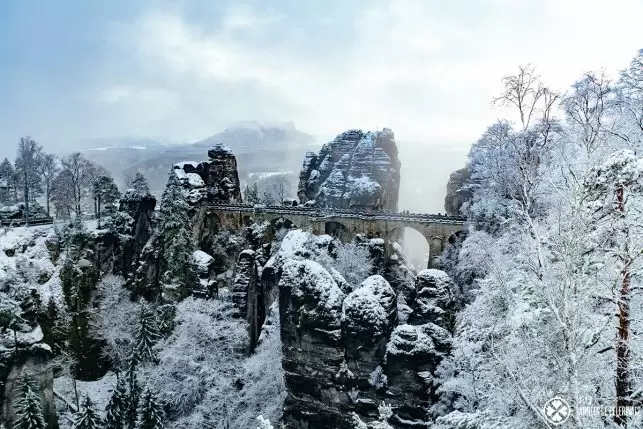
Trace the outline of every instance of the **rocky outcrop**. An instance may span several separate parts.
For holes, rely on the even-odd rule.
[[[40,399],[48,429],[54,429],[58,428],[53,392],[53,359],[52,349],[45,342],[43,331],[37,321],[38,304],[41,298],[33,291],[19,303],[0,292],[0,307],[2,307],[0,317],[0,423],[5,422],[9,423],[15,421],[15,406],[20,397],[22,382],[26,376]]]
[[[193,289],[193,295],[205,298],[210,298],[216,295],[217,292],[216,283],[213,279],[215,259],[212,256],[200,250],[193,251],[193,257],[196,273],[199,279],[199,285]]]
[[[120,201],[119,212],[127,213],[133,219],[131,234],[133,237],[133,246],[132,250],[134,254],[138,254],[143,248],[148,241],[152,234],[155,220],[154,213],[157,202],[156,198],[150,194],[142,195],[136,193],[131,190],[126,192]]]
[[[393,414],[389,420],[392,427],[399,429],[428,427],[431,417],[428,410],[437,399],[436,368],[450,349],[453,303],[451,292],[452,282],[443,271],[425,270],[416,278],[399,280],[396,288],[380,275],[372,275],[352,291],[341,286],[346,283],[338,272],[312,260],[327,261],[321,250],[330,251],[323,237],[314,237],[300,231],[291,231],[284,240],[280,250],[269,265],[273,271],[279,273],[279,298],[283,361],[287,392],[283,420],[287,429],[355,428],[351,415],[354,411],[366,423],[378,420],[378,407],[383,401],[392,406]],[[378,254],[379,242],[369,242],[372,252]]]
[[[324,145],[318,154],[307,153],[301,170],[298,191],[298,197],[302,203],[314,200],[317,205],[327,207],[397,211],[401,167],[393,132],[386,128],[382,131],[364,132],[360,130],[350,130],[338,135],[334,140]]]
[[[454,302],[454,292],[456,288],[450,277],[443,271],[435,269],[426,269],[418,273],[416,280],[416,291],[417,295],[412,318],[410,323],[419,324],[432,323],[451,330],[454,324],[455,317]]]
[[[7,344],[4,340],[0,346],[0,422],[13,422],[15,418],[15,405],[20,393],[20,385],[25,374],[33,384],[42,404],[47,429],[57,429],[58,425],[53,392],[53,385],[54,375],[51,350],[46,344],[42,343],[42,331],[37,327],[28,332],[18,334],[20,344],[16,347],[12,343],[9,348],[5,348]]]
[[[232,299],[235,305],[236,313],[237,317],[244,318],[248,323],[250,350],[253,350],[257,343],[261,329],[264,314],[260,308],[262,304],[261,287],[258,277],[257,269],[255,261],[255,251],[248,249],[240,253],[236,266],[236,272],[232,287]]]
[[[215,202],[240,203],[242,199],[236,158],[229,148],[222,144],[216,144],[208,152],[209,160],[201,162],[186,161],[178,163],[173,166],[173,171],[184,186],[188,202],[195,204],[199,202]]]
[[[445,328],[430,323],[422,325],[401,325],[396,327],[387,346],[384,369],[387,381],[387,394],[391,399],[391,404],[395,410],[391,422],[394,427],[404,428],[425,427],[430,419],[429,406],[437,401],[436,390],[438,386],[436,382],[436,370],[443,358],[450,352],[451,342],[451,335]]]
[[[350,399],[341,383],[344,379],[352,377],[346,367],[341,331],[342,327],[342,303],[345,296],[329,273],[319,264],[311,260],[289,260],[284,265],[280,284],[280,318],[282,345],[284,352],[282,361],[288,393],[284,407],[284,423],[286,428],[351,428],[344,412],[350,408]]]
[[[456,216],[461,215],[460,211],[463,205],[468,202],[473,198],[474,187],[471,178],[471,172],[469,166],[455,171],[450,176],[447,185],[444,207],[448,215]]]

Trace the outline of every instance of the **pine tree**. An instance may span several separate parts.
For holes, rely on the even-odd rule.
[[[178,180],[175,175],[171,175],[162,199],[160,212],[161,220],[161,233],[165,244],[164,249],[165,260],[167,261],[167,269],[164,275],[164,283],[177,286],[179,293],[179,298],[186,298],[191,292],[198,279],[194,266],[193,258],[194,246],[192,242],[188,212],[190,208],[185,200]]]
[[[40,399],[35,391],[32,382],[26,374],[23,374],[20,386],[21,392],[20,396],[17,402],[15,411],[16,419],[13,426],[14,429],[45,429],[46,425],[44,419],[42,405]]]
[[[188,212],[190,207],[186,201],[182,192],[180,183],[175,174],[171,174],[168,181],[166,188],[162,196],[161,204],[159,213],[161,221],[160,229],[166,243],[170,243],[179,230],[185,226],[189,221]]]
[[[138,416],[138,406],[141,393],[141,388],[138,381],[137,374],[137,362],[133,355],[129,361],[128,369],[126,373],[128,388],[128,393],[126,406],[125,427],[128,429],[135,429]]]
[[[190,295],[198,281],[198,277],[194,265],[194,261],[193,257],[194,247],[191,240],[191,234],[187,226],[181,228],[175,236],[173,241],[169,245],[166,252],[167,270],[165,274],[165,282],[176,286],[179,299],[183,299]]]
[[[259,195],[258,184],[255,182],[254,184],[246,186],[243,193],[244,201],[247,204],[256,204],[260,203],[260,199]]]
[[[74,422],[73,429],[97,429],[102,428],[102,423],[100,418],[94,408],[94,405],[89,396],[86,396],[83,402],[82,406],[82,410],[78,413]]]
[[[14,168],[11,162],[6,158],[0,164],[0,184],[4,184],[4,188],[0,190],[0,203],[6,204],[14,201],[14,193],[16,189],[15,177],[15,173]]]
[[[151,308],[143,301],[139,308],[139,312],[137,318],[137,323],[134,334],[134,352],[133,356],[137,363],[142,362],[156,362],[156,354],[154,347],[162,335],[160,335],[155,315]]]
[[[102,207],[108,205],[113,205],[120,197],[120,193],[113,179],[108,176],[100,176],[94,181],[93,188],[94,199],[95,201],[96,215],[99,228],[101,219]]]
[[[139,413],[139,420],[137,429],[160,429],[164,428],[163,419],[164,421],[164,415],[162,407],[155,396],[148,387],[142,395]]]
[[[105,429],[121,429],[125,426],[127,414],[127,404],[128,398],[127,385],[124,377],[119,377],[115,388],[108,404],[106,408]]]
[[[133,180],[132,179],[132,184],[133,188],[140,197],[150,195],[149,185],[146,178],[141,172],[137,172]]]

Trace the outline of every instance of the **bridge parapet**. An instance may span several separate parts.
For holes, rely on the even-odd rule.
[[[391,238],[405,227],[414,229],[424,236],[430,248],[431,262],[439,256],[450,237],[464,229],[465,219],[461,217],[420,213],[369,212],[343,209],[294,206],[274,206],[224,203],[207,205],[206,210],[211,213],[216,215],[229,226],[242,226],[251,218],[258,219],[262,218],[269,221],[279,218],[286,218],[299,228],[312,230],[315,234],[334,234],[348,241],[358,234],[364,234],[372,237]]]
[[[242,204],[215,204],[208,205],[208,209],[222,211],[256,213],[283,214],[306,216],[313,218],[341,217],[350,218],[360,218],[372,220],[401,221],[426,222],[429,223],[437,222],[464,225],[466,219],[462,217],[437,214],[392,212],[376,211],[375,212],[359,211],[347,209],[324,208],[312,207],[260,205]]]

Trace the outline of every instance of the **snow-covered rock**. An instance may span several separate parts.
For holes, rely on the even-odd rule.
[[[362,336],[367,342],[376,341],[383,335],[388,334],[395,321],[396,315],[396,297],[395,293],[389,284],[382,276],[375,275],[368,278],[355,290],[349,294],[343,302],[344,330],[346,335]]]
[[[342,305],[345,295],[339,287],[331,274],[318,263],[311,260],[298,260],[290,259],[282,267],[283,271],[279,285],[281,289],[288,289],[289,294],[292,298],[293,305],[296,310],[297,324],[303,326],[310,326],[315,329],[326,331],[337,330],[341,329]]]
[[[300,176],[298,195],[302,204],[314,199],[320,206],[344,208],[358,208],[397,211],[401,167],[393,132],[386,128],[381,131],[364,132],[360,130],[349,130],[339,135],[332,141],[324,145],[318,155],[311,152],[306,154]]]
[[[416,324],[433,323],[448,329],[452,329],[455,317],[454,296],[455,285],[446,272],[435,269],[426,269],[418,273],[416,280],[416,293],[417,293],[413,315],[411,319],[411,323]]]

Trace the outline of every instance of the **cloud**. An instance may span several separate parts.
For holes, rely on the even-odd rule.
[[[330,136],[350,127],[370,128],[389,126],[403,139],[433,143],[448,140],[470,143],[484,130],[485,125],[506,113],[491,108],[490,101],[500,90],[500,79],[521,64],[534,63],[549,83],[563,89],[585,70],[606,67],[612,71],[624,67],[639,46],[631,33],[642,8],[637,2],[626,0],[620,3],[627,13],[594,0],[588,2],[548,0],[539,4],[523,1],[489,0],[473,4],[462,0],[449,3],[412,0],[376,2],[354,13],[345,40],[325,39],[329,32],[341,30],[326,18],[314,22],[289,14],[289,10],[271,10],[261,6],[230,6],[216,27],[190,21],[175,11],[153,10],[130,25],[123,40],[130,48],[147,80],[174,94],[178,101],[167,107],[180,118],[189,112],[193,123],[202,123],[191,130],[174,130],[174,135],[207,134],[228,122],[247,119],[294,121],[299,127],[323,136]],[[300,40],[286,38],[297,24],[305,28],[309,23],[317,33],[313,35],[320,40],[307,51],[301,49]],[[147,96],[144,91],[127,97],[135,104]],[[199,94],[208,101],[196,99]]]

